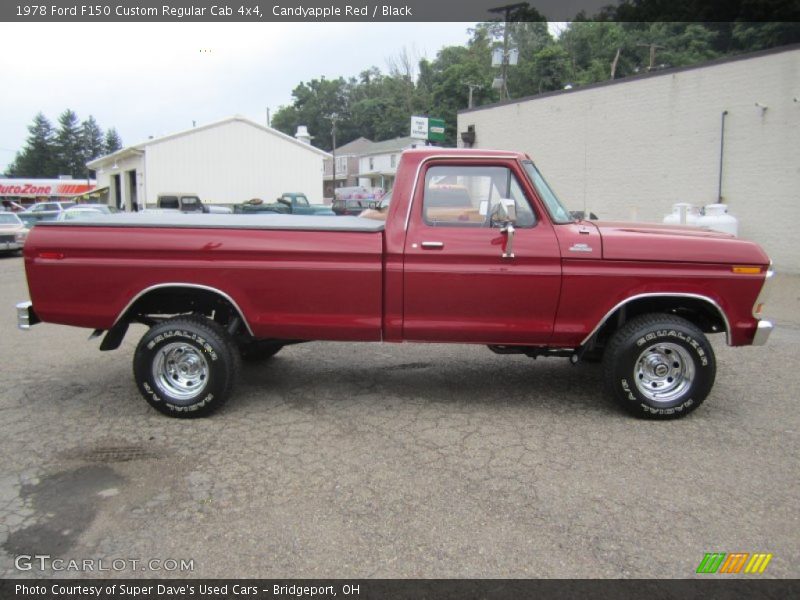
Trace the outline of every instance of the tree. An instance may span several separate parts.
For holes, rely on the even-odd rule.
[[[342,77],[332,80],[322,78],[301,83],[293,90],[292,95],[294,99],[291,106],[278,108],[272,120],[272,126],[288,135],[293,136],[298,125],[307,125],[310,134],[314,137],[314,145],[325,150],[332,149],[332,115],[336,114],[337,126],[337,146],[358,137],[352,123],[350,101],[352,81],[347,83]]]
[[[123,147],[122,141],[115,128],[111,127],[113,128],[108,129],[105,136],[104,145],[104,154],[110,154],[119,150]]]
[[[499,100],[498,92],[492,89],[492,80],[497,73],[491,66],[491,51],[492,41],[489,28],[480,25],[471,31],[471,38],[466,46],[452,46],[441,49],[434,60],[430,62],[423,60],[420,64],[419,92],[425,103],[424,110],[428,115],[445,119],[446,144],[454,145],[456,141],[455,125],[457,121],[457,111],[467,108],[469,100],[469,85],[478,86],[473,89],[473,105]]]
[[[54,134],[52,125],[41,111],[35,116],[32,124],[28,126],[30,134],[22,151],[17,153],[15,159],[7,170],[8,175],[14,177],[23,177],[42,178],[53,177],[57,172],[54,163],[54,151],[53,144]]]
[[[748,52],[760,50],[782,45],[791,44],[800,42],[800,22],[765,22],[763,23],[734,23],[731,32],[731,42],[734,49],[739,51]]]
[[[361,136],[378,141],[408,134],[409,116],[417,114],[443,118],[446,123],[446,143],[455,144],[457,112],[468,107],[470,88],[474,107],[500,100],[499,91],[492,88],[493,79],[500,76],[500,69],[491,66],[492,49],[503,46],[503,38],[507,27],[509,46],[519,52],[518,65],[508,68],[508,92],[514,98],[562,89],[568,84],[584,85],[646,72],[651,67],[692,65],[731,53],[755,50],[800,41],[800,24],[747,22],[748,15],[756,22],[765,15],[756,14],[756,0],[731,0],[725,9],[741,22],[686,22],[699,8],[699,0],[674,3],[663,0],[624,0],[617,6],[606,6],[593,21],[580,13],[556,40],[552,37],[542,15],[528,5],[511,11],[508,24],[501,21],[475,24],[465,45],[443,47],[433,59],[415,60],[406,49],[388,60],[388,75],[373,66],[354,77],[328,80],[323,78],[301,83],[292,91],[292,103],[277,110],[272,126],[292,136],[298,125],[307,125],[317,147],[331,149],[331,114],[337,114],[337,146]]]
[[[103,132],[93,117],[89,116],[81,125],[81,139],[82,157],[84,164],[103,155],[105,151],[105,146]]]
[[[73,177],[84,177],[86,170],[82,160],[82,146],[81,131],[77,115],[71,109],[66,109],[59,117],[58,121],[59,125],[54,141],[56,170],[58,175],[69,175]]]

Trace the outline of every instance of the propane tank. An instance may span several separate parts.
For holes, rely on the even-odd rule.
[[[697,225],[706,227],[712,230],[731,234],[734,236],[738,236],[738,220],[727,212],[727,206],[724,204],[710,204],[705,206],[704,211],[704,215],[699,217]]]
[[[680,203],[673,204],[671,213],[667,215],[663,218],[663,224],[684,225],[689,225],[696,226],[700,217],[698,209],[691,204],[682,202]]]

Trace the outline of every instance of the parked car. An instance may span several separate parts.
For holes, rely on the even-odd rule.
[[[392,192],[390,191],[373,207],[362,211],[358,216],[365,218],[383,221],[386,220],[392,196]]]
[[[21,212],[25,210],[24,206],[14,201],[8,200],[2,200],[2,210],[9,212]]]
[[[304,193],[292,192],[286,192],[274,202],[270,203],[266,203],[259,198],[255,198],[233,207],[233,212],[239,214],[268,213],[303,215],[315,215],[319,216],[328,215],[335,215],[330,207],[320,204],[311,204]]]
[[[26,234],[19,237],[18,236],[28,230],[23,222],[15,213],[4,212],[0,214],[0,252],[15,252],[21,249],[24,245],[24,239]]]
[[[75,206],[59,213],[58,217],[55,219],[58,221],[70,221],[90,219],[106,214],[110,214],[110,211],[106,213],[102,210],[94,207],[84,206]]]
[[[212,205],[204,205],[205,212],[212,214],[231,214],[234,212],[233,208],[228,206]]]
[[[104,214],[114,214],[120,211],[116,207],[112,207],[106,204],[96,203],[78,203],[75,208],[89,208],[100,212]]]
[[[51,212],[57,212],[65,210],[76,205],[76,202],[48,201],[46,202],[39,202],[32,205],[24,211],[27,212],[34,213]]]
[[[76,205],[75,202],[48,201],[34,204],[25,210],[22,214],[32,215],[36,220],[41,221],[56,220],[61,212]]]
[[[361,186],[337,188],[334,192],[334,199],[331,207],[335,214],[340,215],[358,215],[366,209],[375,207],[379,201],[383,197],[384,193],[383,188],[369,188]]]
[[[169,192],[158,195],[155,207],[148,208],[149,211],[153,208],[167,210],[178,210],[185,213],[198,213],[229,214],[233,212],[231,208],[224,206],[220,206],[205,204],[196,193],[185,193]]]
[[[332,204],[331,208],[336,215],[359,215],[367,209],[374,208],[378,203],[373,199],[335,199]]]
[[[41,220],[39,215],[34,213],[22,212],[16,213],[16,214],[20,220],[24,223],[25,227],[29,229]]]

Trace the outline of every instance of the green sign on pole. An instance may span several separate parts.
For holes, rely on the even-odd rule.
[[[437,142],[441,142],[445,141],[445,123],[443,119],[417,116],[411,116],[411,137]]]
[[[429,118],[428,129],[428,141],[442,142],[445,141],[445,123],[443,119],[433,118]]]

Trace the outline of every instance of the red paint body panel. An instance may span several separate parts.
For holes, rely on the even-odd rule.
[[[295,339],[356,340],[381,340],[382,302],[382,233],[280,231],[214,228],[192,229],[74,227],[35,227],[31,232],[25,252],[30,291],[38,316],[47,321],[107,330],[134,296],[152,286],[171,282],[204,285],[224,291],[239,305],[256,336]],[[60,248],[66,256],[60,260],[40,259],[39,253]]]
[[[411,210],[404,252],[405,259],[403,298],[403,339],[414,341],[435,341],[501,344],[546,345],[550,340],[560,292],[561,264],[558,244],[552,226],[534,206],[539,221],[533,228],[516,228],[513,246],[515,258],[502,258],[507,238],[496,228],[444,227],[427,225],[422,218],[422,192],[427,169],[444,165],[487,164],[509,168],[523,187],[528,182],[515,159],[498,157],[487,163],[485,159],[467,160],[436,157],[420,168],[416,181],[417,196]],[[425,249],[424,242],[442,243],[440,249]],[[533,192],[529,188],[525,194],[531,199]]]
[[[150,287],[170,283],[209,286],[225,293],[239,306],[256,337],[289,339],[452,342],[531,345],[575,349],[615,306],[638,294],[696,294],[718,304],[730,324],[730,342],[735,345],[751,343],[758,322],[751,314],[770,260],[756,244],[696,229],[624,223],[554,223],[519,163],[527,156],[503,151],[422,149],[403,152],[384,231],[338,231],[208,227],[129,227],[59,225],[33,228],[24,249],[31,298],[38,316],[44,321],[108,330],[135,296]],[[515,174],[538,220],[534,228],[517,228],[514,240],[515,259],[501,257],[505,237],[495,228],[428,227],[421,218],[421,199],[426,168],[442,164],[507,166]],[[761,266],[760,274],[732,274],[732,264]],[[442,242],[442,249],[422,249],[424,241]]]
[[[600,221],[596,223],[603,237],[603,257],[608,260],[626,260],[668,262],[687,262],[764,265],[769,264],[769,258],[757,244],[723,233],[706,230],[695,227],[653,224],[616,223]]]
[[[594,325],[600,322],[609,312],[626,299],[643,294],[694,294],[708,298],[720,306],[731,325],[731,345],[750,344],[758,322],[752,317],[752,309],[764,281],[764,275],[732,275],[729,265],[625,262],[621,261],[586,261],[568,260],[564,262],[561,300],[552,345],[574,347],[581,344]]]

